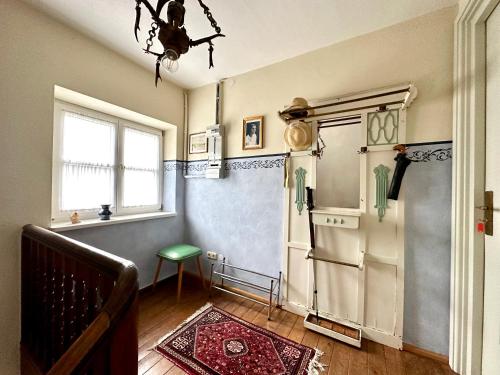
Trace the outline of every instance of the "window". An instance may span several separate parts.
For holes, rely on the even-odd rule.
[[[84,108],[56,101],[55,108],[53,188],[52,216],[54,221],[67,221],[72,212],[77,211],[81,218],[97,218],[96,214],[102,204],[111,204],[114,215],[120,215],[161,211],[162,179],[161,173],[162,142],[162,131]]]

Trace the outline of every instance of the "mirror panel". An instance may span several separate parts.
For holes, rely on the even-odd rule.
[[[360,156],[358,152],[363,145],[363,140],[362,127],[361,123],[345,125],[336,125],[325,123],[318,127],[319,134],[325,145],[321,159],[317,158],[316,180],[316,194],[315,205],[319,207],[359,208],[360,198]],[[321,148],[321,140],[319,146]]]

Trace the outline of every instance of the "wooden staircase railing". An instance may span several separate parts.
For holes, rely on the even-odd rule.
[[[33,225],[26,225],[22,232],[21,279],[21,374],[45,374],[54,375],[87,374],[136,375],[138,371],[137,301],[138,277],[136,266],[131,262]]]

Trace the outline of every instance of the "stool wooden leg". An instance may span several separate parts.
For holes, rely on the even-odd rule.
[[[159,257],[159,261],[157,265],[157,269],[156,270],[153,282],[153,289],[155,288],[160,272],[162,264],[163,258]]]
[[[204,278],[200,261],[200,257],[198,255],[197,259],[197,263],[199,274],[201,281],[203,289],[205,289],[205,282]]]
[[[181,294],[182,283],[182,279],[184,266],[182,262],[179,262],[178,265],[178,277],[177,296],[177,303],[179,303]]]

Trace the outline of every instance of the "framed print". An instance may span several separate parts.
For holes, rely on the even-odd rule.
[[[262,149],[263,147],[263,134],[264,134],[263,130],[264,124],[263,120],[263,116],[253,116],[249,117],[245,117],[243,120],[242,139],[242,146],[243,150]]]
[[[208,152],[208,145],[207,141],[206,132],[202,132],[198,133],[194,133],[189,135],[189,154],[193,154],[204,153]]]

